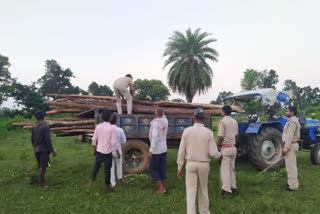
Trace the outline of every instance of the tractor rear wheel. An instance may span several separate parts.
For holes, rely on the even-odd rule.
[[[148,168],[149,164],[148,155],[149,151],[149,147],[147,143],[145,141],[141,140],[129,140],[122,146],[123,156],[123,169],[124,173],[129,174],[134,174],[139,173],[143,171]]]
[[[310,154],[311,162],[315,165],[320,165],[320,143],[318,143],[314,145],[311,150]]]
[[[282,156],[282,149],[283,145],[282,140],[282,136],[281,132],[277,129],[272,127],[263,127],[259,134],[249,137],[249,156],[252,162],[258,169],[262,170],[272,165],[274,165],[269,169],[278,169],[284,166],[284,159],[280,160]]]

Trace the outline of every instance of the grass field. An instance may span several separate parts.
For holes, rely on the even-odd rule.
[[[91,147],[88,143],[77,143],[71,138],[61,138],[51,137],[58,154],[56,158],[51,160],[51,166],[48,170],[47,181],[49,188],[43,191],[39,191],[36,186],[37,174],[35,162],[30,143],[30,133],[23,131],[11,131],[0,137],[0,213],[138,213],[171,213],[175,214],[186,213],[184,181],[176,179],[176,150],[168,150],[168,176],[167,183],[168,191],[165,195],[157,196],[152,196],[153,185],[150,179],[145,176],[138,176],[130,178],[130,182],[123,186],[117,186],[115,192],[108,194],[104,193],[103,172],[100,172],[91,192],[86,192],[86,185],[94,160]],[[274,172],[268,172],[264,174],[258,174],[254,167],[246,161],[237,161],[237,179],[240,195],[230,200],[222,200],[219,196],[219,182],[217,161],[212,162],[209,180],[210,209],[212,213],[319,213],[320,187],[319,183],[320,173],[320,167],[311,165],[308,152],[300,152],[298,161],[299,167],[300,191],[292,193],[283,192],[286,176],[284,169]]]

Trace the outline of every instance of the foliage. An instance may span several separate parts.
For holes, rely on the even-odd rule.
[[[177,31],[170,37],[163,55],[167,59],[164,64],[164,68],[171,65],[167,76],[169,84],[169,86],[172,90],[186,96],[187,102],[192,102],[193,98],[197,93],[204,94],[212,85],[213,72],[207,60],[217,62],[218,52],[207,45],[217,40],[209,38],[210,34],[205,32],[201,32],[199,28],[194,31],[187,29],[185,34]]]
[[[246,91],[255,90],[261,88],[274,88],[275,90],[275,85],[279,82],[277,73],[273,70],[272,69],[268,71],[266,70],[260,72],[256,70],[252,69],[248,69],[244,72],[244,76],[241,80],[241,88]]]
[[[44,103],[44,99],[38,89],[35,85],[35,83],[34,83],[30,85],[24,85],[15,81],[14,81],[13,85],[14,89],[11,94],[17,104],[22,107],[22,111],[28,112],[31,117],[35,112],[40,111],[46,111],[48,110],[48,106]]]
[[[73,72],[68,68],[67,69],[63,69],[55,60],[47,60],[45,64],[46,71],[44,75],[39,79],[37,83],[40,84],[40,91],[42,95],[42,96],[46,96],[48,94],[52,93],[71,94],[75,93],[76,94],[80,93],[81,89],[78,87],[74,87],[71,83],[71,78],[74,78]]]
[[[99,85],[95,82],[93,82],[89,85],[88,90],[88,91],[91,95],[102,96],[113,96],[113,92],[109,86],[105,85]]]
[[[137,79],[134,83],[134,98],[138,100],[145,100],[154,102],[168,100],[168,96],[170,96],[170,93],[168,88],[159,80],[152,79],[150,80],[145,79],[141,80],[142,79]]]
[[[233,92],[229,91],[221,91],[223,92],[219,92],[217,99],[210,102],[210,104],[223,104],[223,98],[233,95]]]
[[[8,95],[10,87],[9,88],[11,81],[12,81],[11,74],[9,71],[10,64],[9,62],[9,58],[0,54],[0,105],[5,101]]]

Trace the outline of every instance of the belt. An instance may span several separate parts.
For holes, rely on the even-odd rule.
[[[234,144],[222,144],[222,147],[225,148],[233,148],[234,146]]]

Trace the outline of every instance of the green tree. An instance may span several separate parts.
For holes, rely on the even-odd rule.
[[[168,88],[159,80],[152,79],[150,80],[145,79],[141,80],[142,79],[138,79],[134,81],[134,95],[135,99],[141,100],[145,100],[155,102],[157,101],[168,100],[168,96],[170,96],[170,93]]]
[[[259,71],[252,69],[248,69],[244,72],[244,76],[241,80],[241,86],[242,90],[246,91],[255,90],[261,88],[276,88],[275,85],[279,82],[278,77],[278,76],[275,70],[269,70]]]
[[[110,87],[109,87],[106,85],[99,85],[95,82],[93,82],[89,85],[88,90],[88,91],[91,95],[102,96],[113,96],[113,92]]]
[[[275,85],[279,82],[278,77],[279,77],[275,70],[270,69],[272,70],[268,70],[270,71],[265,70],[261,72],[260,88],[271,88],[276,89]]]
[[[22,111],[24,111],[30,113],[31,115],[38,111],[44,111],[48,110],[48,106],[44,103],[44,99],[40,92],[35,83],[33,83],[30,85],[26,85],[19,83],[15,80],[12,85],[14,89],[11,93],[10,96],[14,98],[16,103],[20,106],[22,107]]]
[[[71,83],[71,78],[75,78],[72,72],[69,68],[65,69],[64,69],[54,60],[47,60],[45,65],[46,71],[44,75],[39,79],[37,83],[40,84],[40,91],[43,96],[46,96],[47,94],[54,93],[70,94],[74,93],[78,93],[80,92],[80,88],[78,87],[74,87]]]
[[[0,105],[5,101],[8,95],[10,88],[10,84],[12,80],[11,75],[9,71],[10,64],[9,62],[9,58],[0,54]]]
[[[242,90],[247,91],[254,90],[258,88],[259,88],[261,77],[261,73],[256,70],[252,69],[247,69],[244,73],[244,75],[242,79],[241,80],[241,86]]]
[[[223,104],[223,98],[233,95],[234,94],[230,91],[223,91],[219,93],[217,99],[210,102],[210,104]]]
[[[197,93],[202,94],[206,92],[212,85],[213,72],[207,61],[207,59],[217,63],[218,52],[207,45],[217,40],[209,38],[210,34],[205,32],[200,32],[201,29],[196,29],[193,33],[190,28],[186,30],[185,36],[183,33],[177,31],[170,37],[165,49],[163,56],[168,58],[167,59],[164,64],[164,68],[171,65],[167,76],[169,85],[173,92],[177,92],[186,96],[187,102],[191,102]]]

